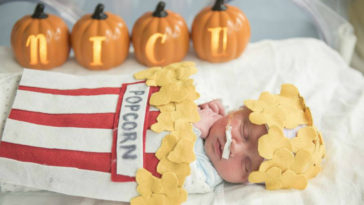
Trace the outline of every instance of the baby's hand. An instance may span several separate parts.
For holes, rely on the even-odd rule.
[[[225,115],[225,111],[223,106],[220,100],[216,99],[217,100],[213,100],[209,102],[202,104],[199,106],[201,109],[209,108],[216,113],[220,114],[221,115]]]
[[[220,101],[216,100],[200,105],[199,108],[200,121],[194,124],[194,126],[201,131],[201,136],[202,138],[206,138],[208,134],[210,129],[215,122],[222,117],[225,113],[224,109]]]

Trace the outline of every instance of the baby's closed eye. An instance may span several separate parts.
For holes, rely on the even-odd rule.
[[[243,161],[244,161],[243,164],[243,170],[245,171],[244,175],[247,174],[249,174],[250,173],[252,169],[252,165],[251,160],[249,157],[245,157]]]
[[[249,140],[249,129],[246,122],[242,122],[241,125],[241,131],[240,131],[243,141],[246,142]]]

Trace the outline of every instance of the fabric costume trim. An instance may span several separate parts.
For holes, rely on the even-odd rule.
[[[288,84],[282,84],[280,94],[274,95],[268,92],[263,92],[260,96],[258,100],[247,100],[243,103],[252,111],[249,116],[249,120],[253,123],[259,125],[266,125],[268,128],[268,133],[259,138],[258,143],[258,154],[266,160],[260,166],[258,171],[252,172],[249,176],[249,182],[254,183],[264,183],[267,190],[288,189],[305,189],[307,185],[307,181],[317,175],[321,170],[321,164],[322,160],[325,156],[325,148],[323,139],[321,134],[313,124],[312,116],[310,110],[305,104],[303,97],[301,97],[298,90],[294,85]],[[301,125],[296,137],[289,139],[284,136],[283,129],[293,129]]]
[[[159,109],[161,113],[159,115],[156,123],[152,125],[151,129],[156,132],[169,131],[169,134],[164,137],[160,147],[156,153],[156,157],[160,160],[157,166],[157,172],[161,174],[161,177],[155,177],[148,171],[142,168],[138,170],[136,175],[137,189],[139,195],[130,201],[132,205],[147,204],[180,204],[187,200],[187,192],[184,190],[183,185],[186,178],[190,173],[190,168],[189,164],[195,160],[194,145],[196,138],[193,128],[192,123],[199,121],[198,107],[193,101],[200,97],[193,84],[193,80],[188,77],[197,72],[194,62],[181,62],[162,67],[153,67],[134,74],[134,77],[139,80],[146,80],[147,86],[159,86],[160,90],[151,96],[149,103]]]

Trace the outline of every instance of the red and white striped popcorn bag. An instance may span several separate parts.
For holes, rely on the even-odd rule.
[[[30,187],[72,195],[119,201],[129,201],[132,197],[137,196],[135,179],[136,169],[144,167],[157,177],[156,167],[158,162],[155,154],[165,133],[155,133],[148,129],[155,122],[159,112],[156,108],[149,106],[149,99],[152,93],[158,91],[158,87],[148,87],[144,81],[135,82],[131,75],[109,76],[105,75],[89,76],[76,76],[52,72],[25,69],[18,87],[15,99],[5,125],[0,145],[0,182]]]

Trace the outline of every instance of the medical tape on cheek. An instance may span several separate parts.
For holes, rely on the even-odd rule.
[[[222,158],[227,159],[229,159],[230,153],[230,147],[232,140],[232,136],[231,132],[232,128],[229,124],[226,127],[226,132],[225,130],[226,138],[226,142],[224,146],[224,149],[222,154]]]

